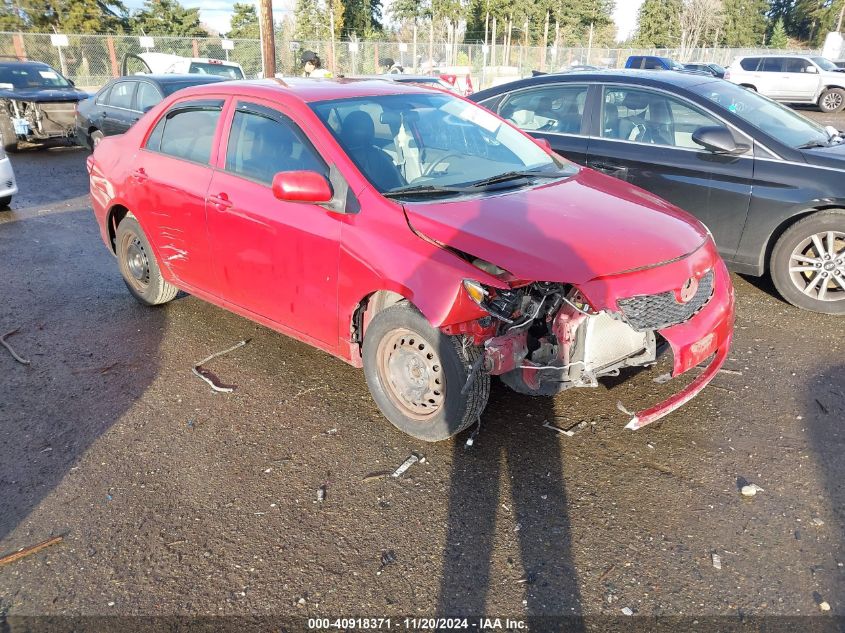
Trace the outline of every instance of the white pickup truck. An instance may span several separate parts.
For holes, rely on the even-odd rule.
[[[724,79],[754,90],[765,96],[778,101],[789,103],[815,103],[824,112],[834,112],[842,110],[845,105],[845,70],[839,68],[831,61],[820,56],[802,55],[767,55],[740,57],[735,58],[725,73]]]
[[[122,75],[141,74],[150,74],[193,73],[214,75],[236,80],[244,79],[245,77],[242,67],[236,62],[207,58],[194,58],[165,53],[147,52],[138,54],[128,54],[123,58]]]

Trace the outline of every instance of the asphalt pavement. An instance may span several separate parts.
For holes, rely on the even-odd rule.
[[[845,458],[845,362],[842,319],[794,309],[777,297],[768,281],[733,275],[738,304],[735,343],[726,368],[698,398],[662,421],[637,432],[626,431],[617,401],[636,411],[680,388],[653,382],[661,367],[550,399],[522,397],[496,383],[475,446],[465,448],[466,434],[446,443],[425,444],[403,435],[383,419],[369,395],[361,372],[323,353],[187,295],[154,310],[133,301],[100,237],[87,200],[86,151],[58,148],[27,150],[12,157],[21,190],[10,211],[0,213],[0,333],[30,365],[24,367],[0,347],[0,556],[60,534],[64,541],[0,569],[0,618],[24,615],[251,615],[414,617],[483,614],[532,621],[551,615],[619,616],[627,608],[636,615],[727,616],[845,616]],[[238,385],[232,394],[216,393],[190,372],[194,362],[247,338],[250,343],[209,363],[221,380]],[[398,478],[369,476],[399,466],[413,451],[426,458]],[[561,427],[587,420],[589,428],[569,438],[542,426],[546,419]],[[747,482],[763,489],[750,499],[738,491]]]

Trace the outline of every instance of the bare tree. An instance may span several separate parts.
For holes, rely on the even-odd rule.
[[[721,28],[724,19],[722,0],[684,0],[680,17],[681,37],[679,54],[681,60],[688,60],[694,50],[708,40]]]

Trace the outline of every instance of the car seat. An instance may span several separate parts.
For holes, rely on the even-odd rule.
[[[364,111],[358,110],[350,113],[343,119],[339,136],[344,147],[350,157],[363,172],[366,177],[381,191],[386,191],[404,185],[404,180],[399,170],[387,153],[374,145],[375,129],[372,118]]]

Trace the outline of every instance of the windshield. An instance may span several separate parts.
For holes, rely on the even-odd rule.
[[[784,144],[794,148],[814,143],[828,143],[830,137],[823,127],[786,107],[754,92],[725,81],[712,81],[689,87],[689,89],[717,103],[755,127]]]
[[[382,193],[412,189],[458,195],[458,188],[486,184],[481,181],[505,179],[527,185],[525,171],[542,173],[542,177],[556,176],[563,177],[576,173],[577,169],[569,164],[555,159],[531,140],[481,107],[445,93],[403,94],[354,98],[314,103],[311,107],[374,187]]]
[[[193,73],[213,75],[223,77],[229,79],[244,79],[244,76],[239,67],[221,64],[197,62],[191,62],[189,69],[189,73]]]
[[[835,71],[839,68],[831,61],[825,58],[821,57],[811,57],[810,59],[818,66],[825,71]]]
[[[0,64],[0,83],[12,84],[15,89],[70,87],[70,83],[56,71],[46,65],[40,64]]]

